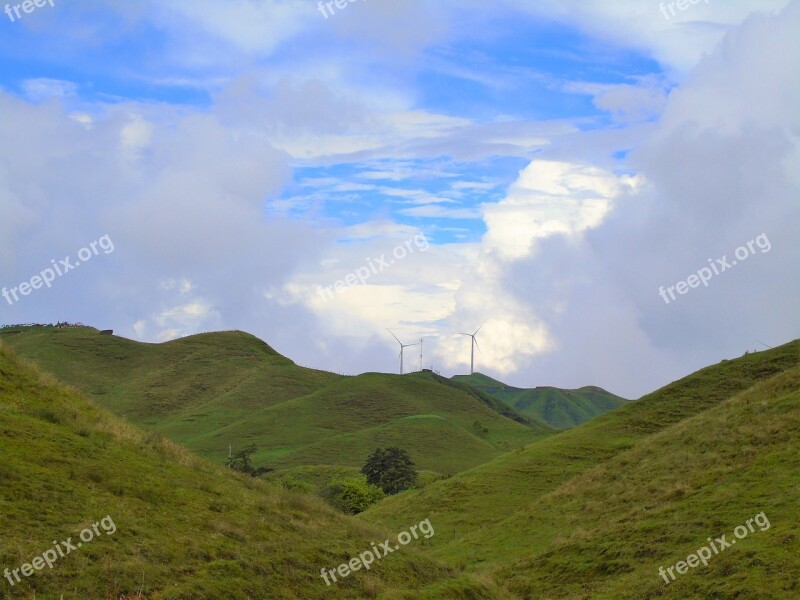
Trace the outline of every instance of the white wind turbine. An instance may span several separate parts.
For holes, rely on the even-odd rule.
[[[474,374],[474,350],[476,346],[478,346],[476,338],[477,334],[482,327],[485,322],[472,334],[466,333],[460,333],[460,335],[464,335],[471,338],[471,359],[470,374]]]
[[[399,354],[400,362],[400,374],[403,375],[403,358],[404,348],[419,345],[421,345],[417,343],[413,344],[403,344],[392,331],[387,328],[387,330],[397,341],[400,346],[400,356]]]

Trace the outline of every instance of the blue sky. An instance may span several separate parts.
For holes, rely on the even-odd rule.
[[[484,323],[477,369],[517,385],[600,385],[631,398],[719,358],[754,349],[755,339],[775,344],[797,336],[797,313],[787,299],[797,297],[797,255],[789,240],[797,233],[796,122],[798,3],[782,0],[690,3],[666,19],[658,2],[582,2],[359,0],[324,18],[312,0],[55,1],[13,20],[0,12],[0,285],[13,289],[50,264],[107,234],[114,240],[114,252],[14,302],[0,301],[0,322],[79,320],[143,341],[162,341],[207,330],[239,328],[252,332],[301,364],[347,373],[396,370],[396,351],[386,326],[411,339],[426,338],[426,364],[446,374],[465,372],[470,347],[455,334]],[[776,240],[770,253],[667,305],[656,292],[764,232]],[[422,234],[429,243],[323,302],[318,292]],[[767,315],[752,316],[751,302],[772,305]]]

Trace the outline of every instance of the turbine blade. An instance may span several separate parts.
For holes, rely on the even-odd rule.
[[[473,335],[477,335],[477,334],[483,326],[484,325],[486,321],[484,321],[475,332]]]
[[[402,348],[402,344],[395,334],[390,330],[388,328],[386,329],[396,340],[401,346]]]
[[[482,352],[478,344],[477,340],[473,335],[473,341],[478,349],[482,354]]]

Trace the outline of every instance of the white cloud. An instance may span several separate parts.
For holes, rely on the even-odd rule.
[[[496,251],[505,259],[517,259],[532,253],[536,241],[555,235],[575,235],[600,225],[610,209],[614,199],[627,189],[631,189],[636,180],[626,176],[619,177],[595,167],[543,160],[536,160],[523,170],[518,179],[510,188],[508,196],[499,203],[485,204],[483,208],[487,229],[484,240],[487,249]]]
[[[698,2],[666,20],[661,12],[659,1],[643,2],[639,0],[546,0],[533,3],[526,0],[503,0],[508,5],[515,6],[520,10],[575,25],[586,31],[624,47],[641,49],[650,53],[664,65],[680,72],[687,72],[697,65],[704,55],[711,52],[721,40],[725,32],[740,24],[750,15],[757,12],[774,13],[789,5],[790,0],[711,0]]]
[[[208,33],[249,54],[270,54],[282,42],[300,33],[315,16],[310,3],[300,3],[290,0],[231,0],[221,3],[210,0],[164,0],[162,8],[153,15],[164,26],[177,29],[187,22],[198,25]],[[182,17],[176,24],[175,17]]]
[[[611,86],[599,93],[594,99],[595,106],[612,114],[617,121],[639,121],[659,116],[666,102],[666,93],[663,89],[651,86],[647,87],[628,85]]]
[[[38,102],[52,98],[67,98],[76,96],[78,87],[75,83],[68,81],[46,78],[36,78],[22,81],[22,88],[27,98],[33,102]]]
[[[136,114],[131,117],[129,123],[122,127],[120,134],[121,154],[130,160],[136,160],[140,154],[150,143],[154,129],[152,125],[143,119],[141,115]]]

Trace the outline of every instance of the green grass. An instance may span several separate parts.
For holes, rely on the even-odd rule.
[[[310,466],[297,467],[270,472],[263,478],[269,481],[279,483],[286,481],[294,485],[293,489],[300,489],[306,492],[318,495],[333,481],[339,479],[345,479],[360,476],[360,469],[355,467],[346,467],[334,465],[316,465]],[[421,488],[433,482],[444,479],[443,475],[430,471],[424,470],[418,472],[416,487]]]
[[[615,599],[635,591],[638,598],[800,598],[800,519],[796,516],[800,500],[800,366],[764,381],[713,408],[650,437],[637,446],[592,469],[534,502],[527,515],[517,514],[506,522],[495,543],[520,547],[524,538],[526,554],[497,570],[495,574],[516,596]],[[658,572],[659,567],[669,567],[708,544],[707,539],[727,534],[728,541],[735,539],[733,529],[763,511],[770,522],[770,529],[755,531],[701,565],[667,585]],[[545,532],[554,525],[559,529],[554,537]]]
[[[278,468],[268,479],[292,478],[318,491],[333,478],[354,474],[373,445],[411,445],[426,485],[383,500],[355,520],[336,515],[320,501],[238,476],[188,453],[158,434],[141,432],[35,373],[0,350],[0,450],[0,528],[11,542],[0,547],[0,565],[16,566],[48,547],[49,540],[73,534],[91,520],[111,513],[121,531],[74,556],[77,561],[36,576],[38,598],[55,591],[81,598],[110,597],[110,591],[135,591],[144,573],[149,598],[316,598],[326,593],[335,598],[654,599],[658,598],[739,600],[799,597],[800,587],[800,341],[713,365],[573,428],[555,433],[532,418],[527,426],[517,411],[479,389],[424,373],[399,377],[372,373],[349,378],[301,369],[256,339],[240,333],[199,336],[151,347],[86,330],[69,332],[28,331],[2,338],[49,368],[83,384],[102,403],[186,442],[220,462],[215,448],[229,436],[264,444],[262,457]],[[327,591],[318,575],[320,566],[335,566],[377,540],[391,536],[428,517],[436,536],[390,557],[380,572],[354,574],[341,586]],[[764,511],[772,528],[754,533],[667,586],[658,573],[707,543]],[[33,597],[27,587],[11,597]]]
[[[792,579],[762,565],[752,573],[741,573],[747,564],[783,556],[782,567],[797,575],[800,559],[795,538],[797,495],[800,473],[797,467],[798,434],[800,341],[783,346],[709,367],[576,428],[567,430],[446,480],[386,500],[364,513],[365,519],[391,527],[419,511],[433,516],[440,525],[430,553],[452,565],[461,565],[504,584],[515,596],[525,598],[636,598],[668,596],[677,598],[796,597],[779,591]],[[718,560],[720,573],[735,574],[725,591],[715,596],[697,573],[667,587],[657,574],[657,566],[674,564],[704,542],[707,536],[725,533],[764,509],[786,528],[747,539],[754,549],[770,543],[778,547],[762,557],[754,550],[745,556],[746,544]],[[774,596],[744,594],[761,576],[780,587]],[[726,460],[714,468],[717,453]]]
[[[504,403],[519,413],[533,420],[537,420],[557,429],[566,429],[576,426],[604,413],[624,405],[627,400],[595,386],[588,386],[572,390],[549,387],[537,387],[532,389],[514,388],[480,373],[470,375],[454,376],[453,380],[470,386]]]
[[[101,405],[141,427],[157,432],[220,464],[226,459],[230,443],[235,451],[253,443],[259,447],[253,462],[279,469],[318,465],[360,466],[376,447],[397,444],[407,449],[418,468],[447,475],[468,469],[553,432],[547,425],[530,421],[496,400],[425,372],[401,376],[373,373],[347,377],[300,367],[251,335],[239,331],[197,335],[161,344],[144,344],[114,336],[104,336],[92,328],[35,327],[18,330],[0,330],[0,338],[21,355],[32,360],[65,382],[87,393]],[[473,426],[478,420],[488,431]]]
[[[288,492],[268,483],[238,475],[195,456],[159,435],[140,431],[17,359],[0,343],[0,533],[0,568],[15,569],[52,547],[52,540],[76,539],[79,531],[109,514],[118,528],[115,534],[101,536],[13,587],[0,578],[0,596],[7,599],[76,600],[114,599],[140,591],[146,600],[350,598],[497,598],[495,591],[420,554],[425,544],[410,545],[375,564],[370,572],[357,572],[328,589],[319,575],[322,567],[333,568],[371,547],[370,542],[383,540],[428,517],[422,514],[396,532],[376,528],[334,512],[320,500]]]

